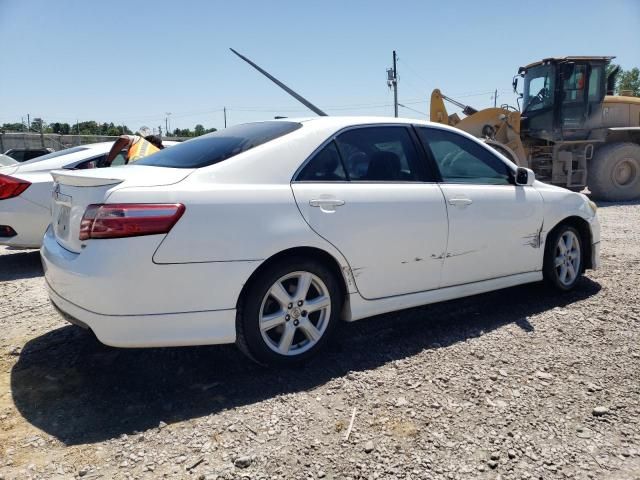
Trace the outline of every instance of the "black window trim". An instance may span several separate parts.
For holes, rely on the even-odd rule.
[[[361,184],[435,184],[439,183],[439,169],[434,169],[438,174],[434,175],[433,166],[429,165],[426,152],[422,144],[413,128],[414,124],[404,123],[391,123],[384,123],[361,124],[344,127],[334,133],[318,146],[302,163],[292,176],[290,183],[306,183],[310,184],[327,183],[338,184],[342,183]],[[351,180],[339,148],[337,149],[347,180],[320,181],[310,180],[299,180],[297,179],[301,172],[312,159],[331,142],[335,142],[338,136],[347,131],[372,127],[393,127],[404,128],[409,135],[418,155],[419,168],[421,171],[417,172],[424,177],[424,179],[415,181],[405,180],[397,180],[393,181],[385,180],[380,181],[368,180]]]
[[[482,147],[490,154],[495,156],[497,160],[503,163],[509,172],[509,184],[472,183],[468,182],[448,182],[444,180],[439,169],[431,148],[420,141],[431,166],[431,168],[435,168],[438,180],[437,183],[447,185],[476,185],[485,186],[508,187],[516,186],[515,179],[517,171],[512,169],[510,165],[503,160],[490,146],[484,143],[480,142]],[[458,132],[452,132],[448,129],[440,128],[430,125],[414,125],[414,128],[421,128],[445,131],[460,135]],[[419,136],[416,130],[416,135],[419,141]],[[463,134],[459,136],[466,138]]]

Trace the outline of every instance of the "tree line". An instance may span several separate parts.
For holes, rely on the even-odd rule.
[[[117,136],[125,134],[135,134],[127,125],[117,125],[112,122],[108,122],[101,123],[93,121],[78,122],[74,124],[70,124],[65,122],[58,122],[46,123],[42,118],[36,117],[28,125],[19,122],[13,123],[5,123],[0,126],[0,132],[30,132],[48,134]],[[201,124],[197,124],[192,131],[190,128],[183,129],[177,128],[172,131],[169,136],[190,137],[196,137],[208,133],[216,131],[216,127],[207,129]],[[166,132],[162,132],[160,127],[160,132],[166,136]]]

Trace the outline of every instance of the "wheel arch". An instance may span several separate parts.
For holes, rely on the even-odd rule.
[[[274,264],[294,257],[317,260],[327,266],[335,275],[342,294],[344,298],[341,316],[342,320],[349,320],[351,317],[351,313],[349,301],[349,288],[348,283],[352,283],[350,269],[347,267],[342,267],[338,259],[327,251],[317,247],[305,246],[285,249],[273,255],[260,264],[252,273],[244,284],[238,297],[236,308],[240,308],[248,289],[260,274]]]
[[[575,215],[566,217],[556,223],[547,233],[546,238],[547,238],[556,230],[562,226],[567,225],[573,226],[580,234],[583,249],[582,260],[583,269],[588,269],[593,268],[592,261],[592,235],[589,223],[582,217]],[[547,242],[545,242],[545,253],[547,248],[550,248]]]

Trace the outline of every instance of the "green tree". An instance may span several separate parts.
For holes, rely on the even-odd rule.
[[[616,88],[616,92],[619,94],[624,91],[630,91],[633,96],[640,96],[640,69],[636,67],[626,71],[622,70],[618,75],[617,83]]]
[[[19,122],[15,122],[17,123],[6,123],[2,124],[2,127],[0,127],[2,131],[13,132],[21,132],[26,130],[26,126]]]
[[[194,129],[194,136],[200,136],[204,134],[205,133],[205,129],[203,125],[199,124],[197,124]]]

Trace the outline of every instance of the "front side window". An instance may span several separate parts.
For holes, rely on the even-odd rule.
[[[336,138],[336,143],[345,166],[348,179],[352,181],[400,182],[423,181],[420,166],[420,158],[407,127],[382,126],[380,127],[366,127],[349,130],[342,133]]]
[[[445,183],[458,183],[504,185],[512,184],[511,178],[512,174],[510,168],[501,159],[473,141],[459,134],[439,129],[419,127],[417,129],[419,138],[423,143],[426,150],[430,150]]]
[[[298,181],[313,181],[317,182],[338,181],[345,181],[346,177],[338,151],[334,141],[332,141],[314,155],[300,172],[296,179]]]
[[[199,137],[162,150],[135,162],[135,165],[145,165],[175,168],[199,168],[209,166],[221,162],[246,151],[292,132],[302,127],[301,123],[285,121],[266,121],[238,125]]]

